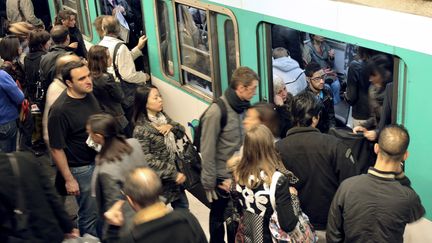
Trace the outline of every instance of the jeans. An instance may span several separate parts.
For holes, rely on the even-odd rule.
[[[325,85],[331,89],[333,95],[333,99],[334,105],[338,104],[341,100],[340,93],[341,85],[339,80],[337,79],[335,79],[330,85],[326,84]]]
[[[17,125],[15,120],[13,120],[5,124],[1,125],[0,126],[0,152],[8,153],[16,151],[17,130]]]
[[[210,243],[225,243],[224,239],[225,231],[224,223],[228,218],[232,216],[234,212],[233,203],[231,197],[229,196],[218,194],[219,198],[211,203],[210,214],[209,221],[210,221],[209,225],[210,231]],[[234,243],[238,224],[234,222],[228,223],[227,221],[227,238],[229,243]]]
[[[91,196],[91,180],[93,173],[95,165],[91,163],[91,165],[82,166],[78,167],[69,167],[72,174],[77,181],[79,185],[80,194],[76,198],[79,209],[78,212],[78,227],[82,236],[87,233],[97,237],[96,226],[98,215],[98,211],[95,198]]]
[[[189,205],[188,200],[186,194],[184,190],[183,189],[179,196],[179,199],[176,200],[171,202],[171,205],[173,209],[178,209],[176,208],[183,209],[189,209]]]

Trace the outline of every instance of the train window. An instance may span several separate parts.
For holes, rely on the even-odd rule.
[[[166,3],[162,1],[157,1],[157,13],[158,23],[157,21],[159,37],[160,51],[161,60],[163,71],[166,75],[174,76],[173,55],[171,45],[170,31],[170,27],[168,15],[168,11]]]
[[[176,9],[177,25],[178,29],[179,47],[183,84],[188,84],[208,95],[212,95],[212,79],[211,54],[209,49],[208,34],[206,22],[207,18],[207,13],[205,10],[188,6],[181,4],[177,4]]]
[[[282,80],[285,84],[287,91],[295,95],[310,86],[303,70],[307,64],[313,62],[318,63],[325,72],[324,85],[332,94],[333,98],[336,121],[339,126],[354,126],[361,125],[371,129],[372,122],[377,126],[377,120],[381,119],[381,112],[386,85],[391,82],[393,83],[393,91],[397,93],[393,97],[397,97],[398,79],[403,78],[400,66],[402,62],[398,57],[364,47],[329,38],[313,33],[307,33],[280,25],[265,24],[270,28],[271,46],[267,51],[267,66],[270,80]],[[269,93],[273,94],[276,102],[278,97],[273,93],[273,89],[269,88]],[[363,106],[356,105],[359,102],[364,102]],[[392,118],[397,111],[394,107]],[[357,88],[353,89],[354,81]]]
[[[67,9],[73,11],[77,16],[77,26],[81,31],[86,38],[86,39],[91,40],[92,38],[92,34],[90,16],[89,17],[90,12],[89,10],[88,1],[80,0],[61,0],[62,2],[62,9]]]
[[[227,61],[226,59],[227,67],[227,74],[229,78],[237,67],[236,58],[235,36],[234,30],[234,26],[232,20],[227,20],[226,19],[224,29],[225,27],[225,41],[226,51]]]

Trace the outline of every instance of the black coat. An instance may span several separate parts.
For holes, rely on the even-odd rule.
[[[51,46],[49,50],[46,54],[42,56],[40,63],[40,76],[42,83],[43,81],[44,86],[48,87],[49,85],[53,80],[56,74],[56,62],[57,58],[64,54],[71,53],[67,48],[67,47],[60,45],[53,45],[55,46]]]
[[[124,94],[121,88],[120,83],[116,83],[112,74],[104,74],[98,77],[93,77],[93,93],[97,100],[98,100],[101,107],[102,111],[111,115],[116,118],[122,130],[129,123],[124,115],[124,111],[121,105],[121,103],[124,98]]]
[[[72,27],[74,28],[69,28],[70,43],[78,42],[78,45],[76,49],[71,49],[75,54],[81,57],[86,58],[87,58],[87,51],[83,38],[81,31],[76,27]]]
[[[45,169],[30,152],[19,152],[14,155],[16,155],[20,173],[20,180],[22,192],[24,196],[25,207],[28,211],[29,218],[28,221],[28,227],[34,235],[30,242],[63,242],[64,234],[72,231],[73,226],[66,211],[58,195],[55,191]],[[0,242],[6,242],[5,238],[7,233],[5,231],[11,224],[13,210],[16,205],[18,184],[7,155],[1,152],[0,157]]]
[[[352,156],[349,148],[342,143],[342,141],[333,136],[321,133],[316,129],[312,127],[294,127],[288,131],[287,136],[283,139],[276,143],[276,147],[280,154],[286,168],[291,171],[298,177],[299,181],[294,186],[298,191],[301,207],[309,218],[311,223],[317,230],[321,230],[325,229],[327,222],[327,215],[333,197],[340,183],[347,178],[358,174],[357,170],[355,166],[355,161]]]
[[[352,106],[352,114],[353,118],[360,120],[364,120],[368,119],[370,115],[369,104],[369,100],[368,91],[370,86],[369,77],[366,72],[366,63],[361,61],[353,61],[349,66],[347,77],[347,84],[346,99],[348,103]]]
[[[25,77],[27,84],[27,94],[31,101],[34,101],[36,90],[36,82],[39,81],[40,75],[39,76],[40,63],[42,56],[47,53],[44,51],[38,51],[36,52],[32,52],[25,56],[24,63],[24,67]],[[44,87],[43,87],[45,91],[47,90],[48,86]]]
[[[111,243],[115,243],[119,242],[124,243],[163,243],[167,242],[184,243],[206,243],[207,241],[206,237],[197,219],[187,210],[177,209],[162,217],[151,221],[136,225],[129,235],[120,239],[118,236],[118,227],[110,226],[108,234],[109,236],[106,242]]]
[[[421,218],[425,214],[425,210],[421,203],[420,198],[412,188],[410,188],[409,178],[393,178],[394,174],[390,172],[383,172],[371,167],[368,174],[353,177],[346,180],[341,184],[334,197],[330,210],[326,238],[329,243],[339,243],[344,242],[348,243],[367,242],[390,242],[394,243],[403,242],[403,236],[406,224],[411,223]]]

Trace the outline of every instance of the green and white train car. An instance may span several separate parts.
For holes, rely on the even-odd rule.
[[[429,96],[432,90],[431,70],[432,66],[432,18],[341,2],[324,0],[320,1],[308,0],[299,1],[277,0],[266,1],[260,0],[225,0],[203,1],[179,0],[141,0],[141,9],[143,16],[144,30],[148,38],[148,59],[150,66],[152,83],[159,87],[164,99],[164,110],[175,120],[186,126],[188,122],[199,117],[214,97],[219,96],[228,86],[230,74],[238,66],[247,66],[259,72],[261,82],[254,101],[265,100],[272,101],[271,38],[270,26],[275,24],[306,32],[320,35],[330,39],[335,43],[348,43],[388,53],[394,57],[394,119],[407,127],[411,135],[410,156],[405,166],[406,173],[411,179],[413,188],[417,191],[427,212],[426,218],[432,220],[432,165],[429,152],[432,145],[430,126],[432,119],[432,110]],[[78,22],[88,44],[95,44],[99,42],[99,38],[92,23],[100,13],[101,0],[49,0],[52,17],[56,15],[56,9],[65,8],[72,9],[78,13]],[[196,26],[190,26],[191,11],[199,11],[200,20],[206,19],[196,35]]]

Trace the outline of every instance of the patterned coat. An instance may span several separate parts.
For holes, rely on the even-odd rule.
[[[137,121],[133,134],[133,137],[137,139],[140,143],[145,156],[145,159],[150,167],[158,174],[162,181],[163,187],[163,196],[167,199],[166,203],[169,203],[178,199],[181,187],[175,183],[178,172],[175,159],[170,159],[170,155],[164,141],[164,135],[159,132],[143,114],[141,114]],[[169,124],[173,126],[172,131],[178,140],[183,137],[185,133],[184,127],[178,123],[172,120],[164,113],[165,116]]]

